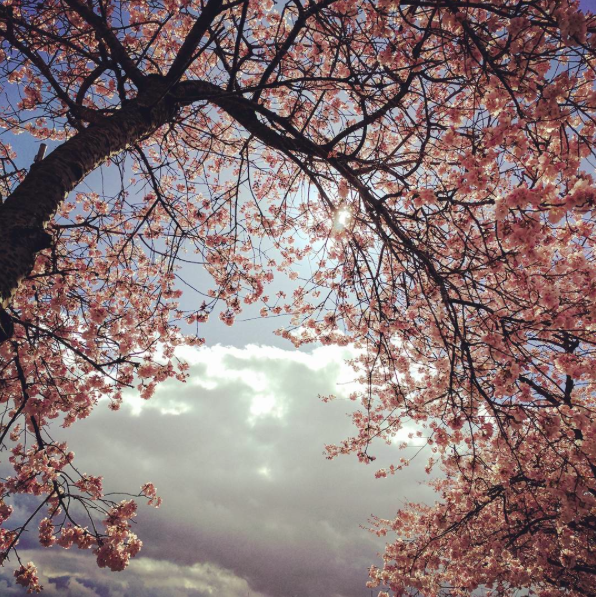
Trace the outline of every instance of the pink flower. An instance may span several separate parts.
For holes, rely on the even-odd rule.
[[[40,593],[43,588],[39,583],[39,579],[37,575],[37,570],[33,563],[29,561],[25,566],[21,565],[14,573],[17,584],[18,584],[26,588],[28,593]]]

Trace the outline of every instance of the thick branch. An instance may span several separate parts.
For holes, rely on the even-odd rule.
[[[6,308],[19,284],[32,271],[36,253],[49,245],[49,236],[44,229],[56,212],[68,193],[91,172],[102,163],[153,132],[173,117],[176,109],[175,104],[167,97],[157,102],[148,102],[146,98],[135,100],[112,116],[80,132],[57,148],[46,158],[33,166],[24,180],[0,208],[0,307]]]
[[[191,30],[185,39],[166,76],[170,83],[177,82],[184,73],[193,60],[195,52],[203,36],[215,18],[221,11],[223,0],[209,0],[194,24]]]
[[[327,150],[311,141],[273,112],[255,102],[235,93],[230,93],[207,81],[193,80],[189,81],[183,81],[173,90],[176,100],[184,104],[191,104],[200,99],[207,100],[219,107],[251,133],[270,147],[283,151],[295,151],[314,156],[326,156]],[[266,118],[285,128],[293,137],[284,136],[260,120],[256,114],[261,114]]]

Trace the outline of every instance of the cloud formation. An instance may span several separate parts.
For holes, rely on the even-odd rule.
[[[92,554],[60,550],[29,550],[24,557],[36,561],[43,572],[48,595],[138,596],[221,595],[225,597],[349,597],[369,594],[364,586],[370,564],[378,564],[384,541],[360,528],[371,514],[390,518],[406,500],[433,499],[431,491],[418,483],[424,479],[424,454],[408,470],[387,479],[375,480],[373,471],[398,460],[402,455],[395,447],[382,445],[376,451],[378,467],[364,466],[348,456],[330,462],[323,457],[323,444],[338,442],[354,431],[347,415],[354,405],[345,398],[351,390],[352,371],[342,362],[350,353],[336,347],[319,347],[309,353],[251,344],[245,348],[219,347],[185,350],[181,355],[191,364],[189,383],[166,382],[148,403],[129,395],[121,411],[114,413],[101,404],[90,418],[61,433],[75,452],[78,470],[104,475],[106,488],[135,491],[145,481],[153,481],[165,502],[159,510],[141,507],[136,531],[144,542],[143,551],[127,571],[115,574],[96,568]],[[324,405],[317,396],[333,393],[340,399]],[[0,594],[10,596],[11,579]]]

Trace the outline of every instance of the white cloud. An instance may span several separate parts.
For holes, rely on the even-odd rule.
[[[211,563],[196,563],[189,566],[180,565],[164,560],[157,560],[145,557],[135,559],[125,571],[112,574],[97,568],[89,554],[73,551],[60,551],[60,557],[56,557],[56,547],[43,553],[31,550],[24,550],[21,555],[24,561],[34,559],[38,565],[41,583],[44,587],[44,595],[66,597],[158,597],[209,597],[245,597],[249,594],[253,597],[270,597],[264,593],[252,591],[245,579],[240,578],[230,571]],[[2,595],[21,595],[24,591],[15,585],[6,571],[0,578],[0,590]]]

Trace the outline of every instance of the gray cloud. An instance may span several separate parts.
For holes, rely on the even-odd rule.
[[[402,454],[393,446],[381,445],[376,451],[378,466],[363,466],[348,456],[330,462],[323,457],[323,443],[338,442],[354,431],[347,415],[353,404],[345,399],[323,404],[316,395],[331,393],[345,397],[350,389],[350,372],[343,362],[340,348],[319,348],[310,353],[254,346],[243,349],[219,346],[185,353],[192,367],[189,383],[167,382],[147,404],[131,397],[120,412],[112,413],[101,403],[92,416],[62,433],[75,453],[78,470],[104,475],[107,488],[134,491],[145,481],[154,481],[165,504],[158,510],[141,507],[136,530],[144,543],[143,551],[126,572],[116,574],[94,568],[93,555],[54,548],[30,554],[46,575],[48,594],[107,595],[150,596],[209,595],[267,597],[346,597],[366,595],[367,566],[380,563],[377,553],[383,551],[384,541],[360,528],[371,514],[390,518],[405,500],[432,499],[432,491],[418,483],[426,477],[418,464],[389,479],[374,480],[374,470],[398,460]]]

